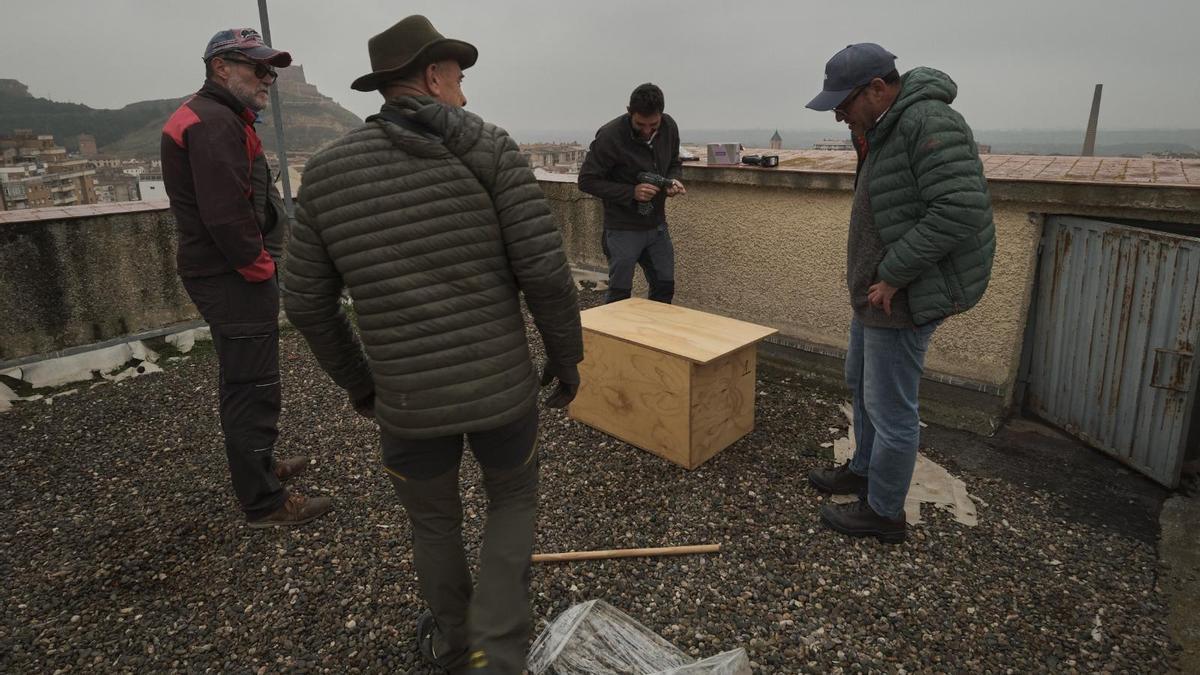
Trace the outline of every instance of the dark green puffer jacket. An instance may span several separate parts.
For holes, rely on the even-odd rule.
[[[582,360],[582,340],[576,292],[559,234],[541,190],[513,140],[503,130],[462,109],[443,106],[430,97],[408,98],[390,101],[383,109],[403,116],[416,131],[374,119],[322,149],[307,163],[284,271],[284,303],[289,320],[304,335],[324,370],[357,401],[374,391],[376,418],[384,431],[398,438],[425,438],[490,429],[517,420],[536,403],[538,383],[531,361],[519,299],[521,291],[544,339],[550,362],[573,365]],[[362,343],[360,347],[338,299],[344,286],[352,296]]]
[[[878,269],[879,278],[898,288],[906,288],[914,323],[918,325],[967,310],[980,300],[989,282],[995,248],[995,232],[989,192],[971,130],[961,115],[948,106],[956,97],[957,87],[947,74],[929,68],[916,68],[903,75],[899,96],[879,124],[867,134],[868,151],[873,155],[867,186],[876,226],[887,251]]]

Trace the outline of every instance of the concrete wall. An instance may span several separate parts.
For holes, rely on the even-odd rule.
[[[161,207],[79,218],[74,209],[57,209],[58,217],[0,223],[0,342],[0,362],[115,338],[198,318],[175,273],[175,223],[169,211]]]
[[[669,217],[677,251],[677,300],[684,305],[778,328],[788,352],[823,356],[819,367],[835,378],[847,338],[850,313],[844,279],[846,230],[854,178],[849,174],[686,166],[687,196],[669,201]],[[176,277],[174,222],[164,204],[131,203],[3,213],[0,223],[0,362],[107,340],[198,318]],[[1153,187],[993,180],[991,184],[997,227],[998,249],[991,285],[979,307],[951,319],[936,333],[927,358],[930,379],[949,385],[948,400],[961,399],[993,416],[1008,403],[1017,377],[1044,213],[1061,213],[1182,223],[1200,222],[1200,190],[1174,186]],[[577,267],[604,270],[607,265],[600,246],[602,227],[600,202],[580,192],[572,177],[557,176],[541,183],[561,228],[568,257]]]
[[[843,356],[851,315],[845,281],[847,223],[852,199],[853,176],[749,169],[686,167],[687,196],[668,201],[668,217],[676,250],[676,299],[679,304],[778,328],[783,342],[814,353]],[[997,251],[991,283],[978,307],[947,320],[934,336],[927,358],[928,375],[935,380],[989,394],[997,410],[1009,404],[1018,372],[1045,213],[1069,213],[1102,217],[1194,222],[1200,190],[994,181],[991,186],[997,231]],[[600,241],[602,228],[600,202],[578,191],[576,184],[556,181],[542,183],[563,231],[568,255],[575,265],[604,270]]]

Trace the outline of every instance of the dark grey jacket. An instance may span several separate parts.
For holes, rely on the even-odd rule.
[[[445,106],[428,97],[405,97],[385,104],[384,113],[403,116],[407,129],[377,118],[320,150],[306,165],[284,272],[286,315],[305,337],[324,370],[357,401],[374,391],[376,418],[384,431],[399,438],[424,438],[491,429],[522,417],[536,401],[538,382],[531,362],[518,293],[522,292],[553,363],[574,364],[582,360],[582,340],[576,292],[559,233],[540,188],[507,132],[464,110]],[[339,300],[344,286],[353,298],[362,348]]]
[[[640,140],[633,129],[630,114],[626,113],[610,121],[598,130],[581,168],[578,183],[580,190],[603,200],[604,227],[610,229],[637,230],[655,229],[666,222],[665,205],[667,198],[664,190],[653,199],[654,211],[644,216],[638,212],[634,194],[638,174],[643,171],[657,174],[670,179],[680,179],[682,174],[682,162],[679,155],[680,139],[677,125],[671,116],[664,113],[659,129],[651,143]]]

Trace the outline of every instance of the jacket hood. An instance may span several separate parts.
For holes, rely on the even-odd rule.
[[[903,115],[906,110],[915,104],[925,101],[939,101],[948,105],[955,100],[957,93],[957,86],[950,76],[936,69],[925,67],[917,67],[902,75],[900,93],[884,118],[870,134],[876,140],[887,135]]]
[[[412,128],[388,130],[396,141],[405,140],[418,145],[422,142],[433,143],[443,146],[456,156],[461,156],[478,142],[482,134],[484,122],[480,117],[460,107],[448,106],[429,96],[406,96],[389,100],[381,107],[381,113],[389,113],[403,118],[409,122]],[[370,116],[367,121],[380,120],[381,116]]]

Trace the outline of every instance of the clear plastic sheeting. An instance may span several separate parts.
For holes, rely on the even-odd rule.
[[[660,671],[653,675],[751,675],[748,655],[742,647],[733,650],[727,651],[690,664],[666,670]]]
[[[560,614],[536,639],[527,661],[528,672],[534,675],[750,675],[748,656],[742,648],[701,660],[694,659],[623,612],[600,600],[592,600],[571,607]]]

